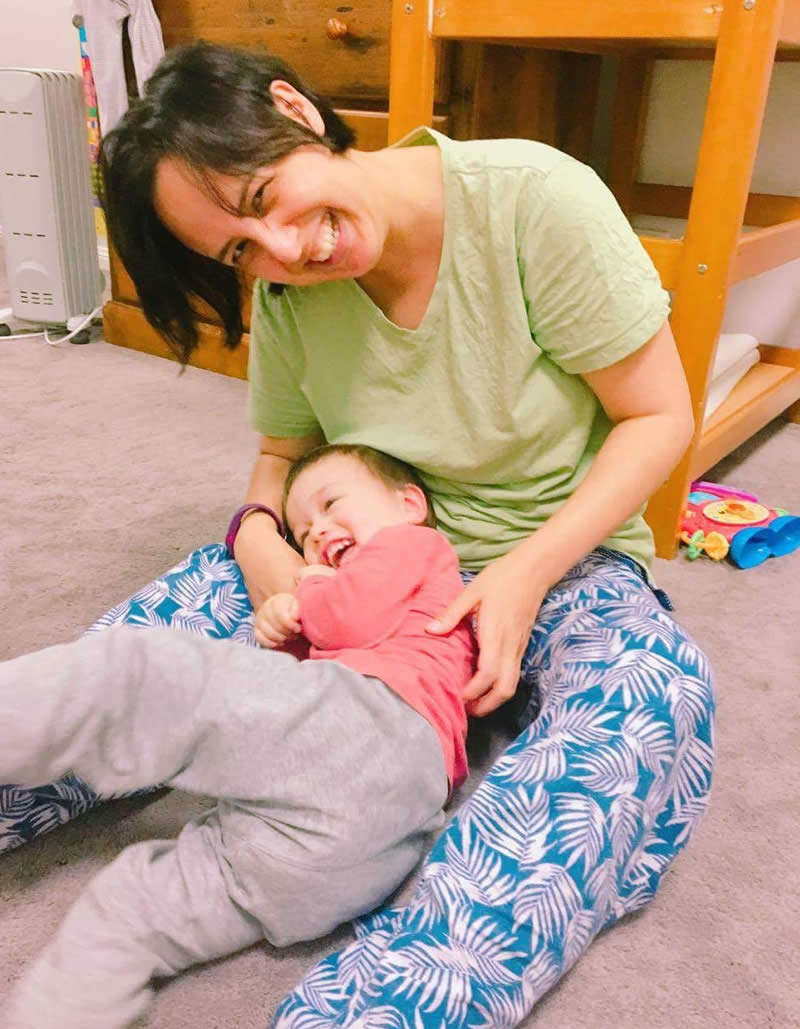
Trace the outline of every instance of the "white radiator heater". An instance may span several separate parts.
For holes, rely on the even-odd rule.
[[[50,325],[66,324],[90,313],[98,306],[103,286],[98,259],[82,81],[77,74],[40,69],[0,68],[0,215],[12,313],[19,319]]]

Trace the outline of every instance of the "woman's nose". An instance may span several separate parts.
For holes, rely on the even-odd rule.
[[[262,223],[264,246],[275,260],[284,265],[292,267],[303,262],[303,252],[300,234],[297,227],[289,224],[279,224],[271,223],[265,219]]]

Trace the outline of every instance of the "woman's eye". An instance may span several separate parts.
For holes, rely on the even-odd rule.
[[[234,267],[239,264],[246,250],[248,244],[248,240],[240,240],[232,250],[230,256],[231,263]]]
[[[262,206],[264,190],[266,184],[262,184],[254,194],[252,200],[252,205],[255,213],[260,216],[263,214]]]

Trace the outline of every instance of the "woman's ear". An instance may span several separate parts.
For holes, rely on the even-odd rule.
[[[324,136],[325,132],[324,122],[316,107],[302,94],[287,82],[283,80],[276,79],[270,83],[269,90],[276,107],[286,116],[310,129],[320,136]]]
[[[403,505],[407,515],[409,524],[420,525],[424,523],[428,513],[428,503],[424,492],[417,486],[413,484],[408,484],[402,488],[402,495]]]

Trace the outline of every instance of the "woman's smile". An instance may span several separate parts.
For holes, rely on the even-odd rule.
[[[321,224],[314,249],[311,255],[312,262],[317,263],[331,262],[336,249],[336,245],[339,237],[339,225],[335,215],[330,211],[326,211]]]

